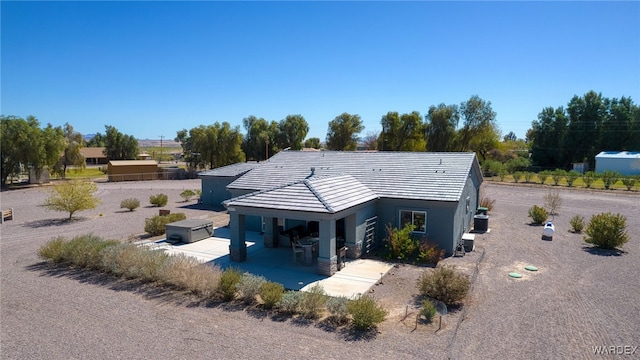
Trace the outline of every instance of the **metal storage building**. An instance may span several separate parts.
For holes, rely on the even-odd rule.
[[[159,172],[158,163],[154,160],[113,160],[108,162],[108,177],[110,182],[121,181],[130,181],[151,180],[155,180],[159,179]]]
[[[640,175],[640,152],[622,151],[604,151],[595,156],[596,164],[596,172],[600,173],[608,170],[618,172],[624,175]]]

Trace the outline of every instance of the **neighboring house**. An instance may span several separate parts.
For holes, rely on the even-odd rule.
[[[105,147],[80,147],[80,153],[85,157],[86,165],[103,165],[108,163],[108,160],[105,154]]]
[[[386,235],[386,226],[399,227],[411,222],[415,227],[414,236],[435,243],[450,255],[465,231],[470,230],[479,201],[479,191],[483,178],[475,153],[366,152],[311,152],[283,151],[242,174],[236,171],[237,179],[225,186],[233,197],[224,202],[230,216],[230,259],[243,262],[246,258],[245,230],[263,230],[265,247],[289,246],[288,238],[282,233],[295,228],[300,234],[311,234],[319,240],[318,273],[331,276],[337,269],[337,254],[342,245],[347,246],[347,258],[358,258],[380,243]],[[204,194],[208,181],[202,176]]]
[[[110,182],[125,181],[156,180],[160,178],[159,173],[159,168],[157,162],[154,160],[113,160],[108,162],[108,178]]]
[[[640,175],[640,152],[622,151],[604,151],[595,156],[596,164],[596,172],[600,173],[608,170],[618,172],[624,175]]]
[[[215,207],[222,207],[222,202],[231,198],[232,194],[227,190],[227,186],[249,171],[255,168],[259,164],[256,162],[246,162],[242,163],[238,163],[205,171],[198,174],[201,179],[201,188],[202,192],[201,197],[201,203],[211,205]]]

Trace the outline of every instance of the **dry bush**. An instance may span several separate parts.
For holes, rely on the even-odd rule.
[[[200,263],[196,258],[181,254],[180,255],[172,256],[162,269],[161,280],[166,283],[182,289],[187,290],[203,298],[214,298],[219,288],[222,276],[222,272],[219,267]]]
[[[121,201],[120,206],[120,208],[125,208],[129,210],[129,211],[133,211],[140,206],[140,202],[139,199],[135,198],[129,198]]]
[[[544,195],[545,204],[549,214],[552,215],[557,215],[562,205],[563,201],[559,191],[551,191]]]
[[[418,281],[418,287],[421,294],[430,298],[444,302],[447,305],[453,305],[462,302],[468,293],[470,285],[470,278],[465,274],[457,271],[452,267],[445,266],[436,268],[432,271],[425,271],[420,277]]]
[[[432,242],[424,241],[420,244],[419,251],[418,260],[430,264],[436,264],[444,258],[445,253],[445,249],[439,249],[438,245]]]
[[[237,290],[243,302],[248,305],[253,304],[257,300],[257,296],[260,292],[262,287],[267,281],[264,277],[248,273],[244,273],[240,281],[237,285]]]
[[[378,304],[374,298],[368,295],[364,295],[352,300],[351,299],[347,305],[348,312],[351,316],[354,327],[359,330],[367,330],[372,328],[384,321],[388,312]]]
[[[260,297],[262,300],[266,309],[272,309],[282,298],[284,294],[284,286],[281,284],[269,281],[268,281],[261,285],[260,292]]]
[[[304,293],[300,304],[300,308],[302,313],[305,318],[310,319],[317,319],[324,308],[327,300],[327,296],[323,288],[320,284],[316,284]]]
[[[491,211],[493,208],[496,200],[490,198],[485,196],[482,196],[480,200],[479,207],[484,207],[488,209],[488,211]]]

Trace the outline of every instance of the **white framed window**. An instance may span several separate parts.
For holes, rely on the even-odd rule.
[[[402,228],[407,224],[412,224],[414,227],[414,232],[426,233],[426,212],[424,211],[400,210],[400,228]]]

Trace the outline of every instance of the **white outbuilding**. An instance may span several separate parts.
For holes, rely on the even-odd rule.
[[[618,172],[624,175],[640,175],[640,152],[622,151],[604,151],[595,156],[596,163],[596,167],[595,171],[599,173],[609,170]]]

